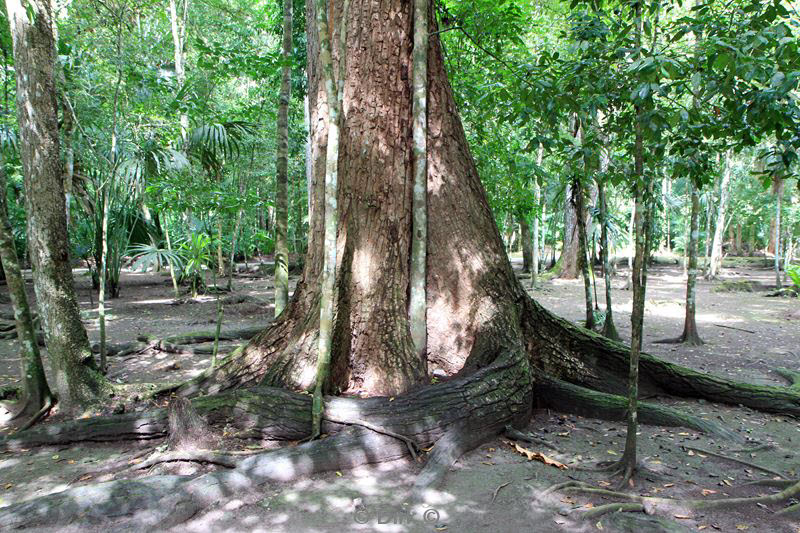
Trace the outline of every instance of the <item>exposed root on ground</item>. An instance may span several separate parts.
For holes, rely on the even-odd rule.
[[[733,457],[717,452],[697,447],[681,444],[680,446],[685,449],[690,450],[715,457],[725,460],[743,465],[751,468],[757,470],[771,474],[780,478],[785,478],[786,476],[775,470],[741,459]]]
[[[236,467],[237,463],[236,459],[228,453],[211,450],[193,450],[189,451],[180,451],[174,452],[158,453],[142,462],[132,466],[130,470],[143,470],[159,464],[171,462],[193,462],[211,464],[231,469]]]
[[[568,481],[553,486],[546,490],[541,496],[545,496],[554,492],[563,491],[620,499],[633,504],[622,508],[605,506],[581,513],[580,516],[586,518],[595,518],[601,514],[615,510],[638,511],[650,514],[659,512],[668,513],[737,507],[753,504],[778,504],[783,503],[800,494],[800,481],[796,481],[776,494],[745,498],[732,498],[697,500],[681,500],[669,498],[646,496],[597,488],[583,482],[575,481]],[[777,513],[795,512],[791,506]]]

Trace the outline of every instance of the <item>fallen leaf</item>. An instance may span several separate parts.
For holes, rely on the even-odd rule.
[[[679,519],[689,519],[692,517],[688,515],[674,515],[674,518]]]
[[[618,455],[617,452],[616,452],[612,450],[607,450],[607,453],[613,455]]]
[[[666,483],[668,484],[664,484],[663,487],[668,488],[674,487],[674,483]]]
[[[529,461],[534,460],[539,461],[547,465],[556,467],[563,470],[569,468],[564,464],[559,462],[539,452],[534,452],[515,443],[512,443],[515,450],[519,453],[526,456]]]
[[[714,494],[718,491],[709,489],[703,489],[702,491],[702,495],[705,496],[707,496],[711,494]]]
[[[495,463],[487,461],[482,461],[482,464],[491,466],[495,464]]]
[[[395,399],[395,397],[390,397],[389,400],[389,402],[393,402]]]
[[[7,490],[12,488],[13,486],[13,484],[12,483],[8,483],[3,487]]]
[[[745,530],[749,529],[749,526],[745,524],[740,524],[736,525],[736,527],[737,530]]]
[[[689,449],[688,454],[689,456],[693,456],[695,455],[694,451],[690,450]]]
[[[607,487],[611,485],[611,483],[610,482],[602,481],[598,481],[598,483],[600,486]]]
[[[336,471],[336,475],[340,477],[342,476],[342,473],[340,471]]]

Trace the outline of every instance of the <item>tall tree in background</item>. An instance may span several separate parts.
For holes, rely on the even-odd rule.
[[[190,0],[169,0],[169,12],[174,51],[175,73],[179,94],[185,91],[186,77],[186,42],[188,17],[190,6]],[[181,107],[180,118],[181,135],[185,144],[188,140],[189,126],[189,117],[188,112],[185,107]]]
[[[586,318],[585,323],[585,328],[593,330],[595,326],[593,305],[591,289],[591,282],[590,267],[588,259],[588,251],[586,229],[585,224],[578,224],[578,241],[579,245],[578,266],[581,272],[584,283],[584,294]],[[573,180],[570,189],[572,194],[570,201],[574,206],[576,213],[583,213],[585,210],[585,190],[579,178]]]
[[[726,225],[727,211],[730,192],[730,184],[732,173],[732,150],[730,149],[726,152],[723,167],[722,178],[720,184],[719,201],[717,207],[717,213],[714,228],[714,235],[711,247],[711,255],[708,270],[705,275],[707,279],[715,279],[719,274],[722,262],[722,242],[724,238],[724,232]]]
[[[274,312],[276,318],[283,312],[287,304],[289,284],[288,280],[289,268],[288,245],[288,154],[289,132],[288,116],[291,93],[292,22],[292,0],[284,0],[283,11],[283,28],[282,57],[284,64],[282,68],[277,125],[276,176],[276,214],[275,237],[275,305]]]
[[[694,346],[698,346],[704,344],[698,333],[696,322],[696,283],[698,270],[697,250],[698,246],[700,203],[699,192],[692,180],[689,180],[691,203],[691,210],[689,228],[687,279],[686,292],[686,305],[684,329],[679,341]]]
[[[600,248],[603,266],[606,305],[604,322],[602,329],[602,334],[607,338],[618,341],[620,338],[615,325],[613,317],[612,295],[611,291],[612,287],[612,274],[610,257],[609,228],[609,219],[605,185],[602,180],[598,180],[597,183],[599,210],[599,215],[601,227]],[[604,149],[601,155],[601,172],[605,172],[603,167],[607,166],[607,156]]]
[[[783,180],[781,175],[774,175],[773,180],[772,187],[775,198],[774,236],[775,247],[774,250],[774,268],[776,283],[776,288],[779,290],[783,287],[780,274],[781,250],[781,209],[783,189]]]
[[[81,321],[73,284],[68,248],[65,207],[59,144],[56,91],[54,73],[56,53],[51,5],[48,0],[5,0],[11,28],[17,81],[17,110],[20,135],[20,154],[23,168],[29,244],[37,302],[43,321],[46,345],[53,372],[53,380],[62,408],[67,412],[76,411],[100,399],[110,388],[110,384],[98,371],[92,356],[86,331]]]

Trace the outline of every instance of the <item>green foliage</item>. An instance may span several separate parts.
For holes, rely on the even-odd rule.
[[[798,291],[800,291],[800,265],[791,265],[786,268],[787,273],[790,278]]]
[[[200,233],[196,233],[191,235],[189,239],[181,244],[178,253],[183,258],[180,279],[189,283],[191,288],[191,293],[193,297],[197,296],[200,290],[206,286],[205,279],[205,274],[212,262],[212,258],[213,240],[208,235]]]

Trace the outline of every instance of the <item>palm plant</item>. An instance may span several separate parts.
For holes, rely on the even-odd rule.
[[[133,268],[145,270],[154,266],[159,266],[165,264],[169,267],[175,298],[179,297],[179,291],[176,272],[184,269],[184,259],[180,252],[171,249],[171,247],[165,248],[152,244],[137,244],[129,247],[128,252],[134,257]]]
[[[181,280],[188,280],[190,284],[192,297],[196,298],[199,292],[200,287],[205,287],[204,272],[208,267],[212,260],[212,255],[211,250],[212,244],[212,240],[208,235],[201,233],[193,233],[188,241],[181,244],[179,253],[183,258],[184,262],[181,274]]]

